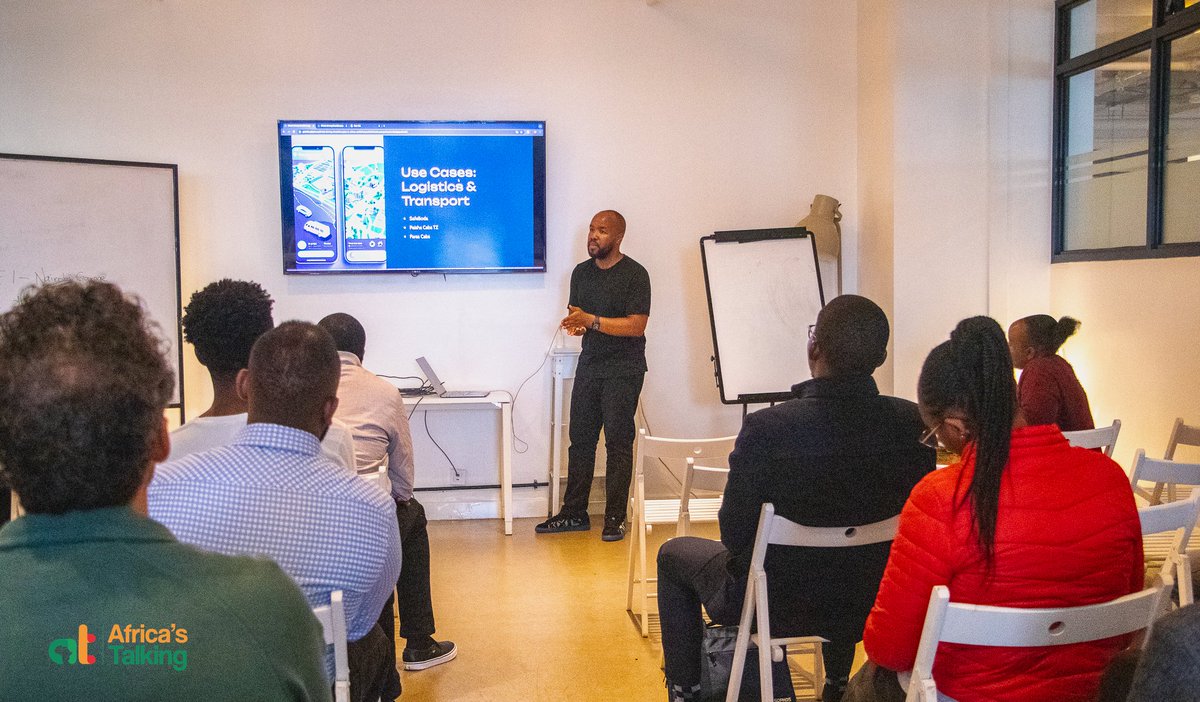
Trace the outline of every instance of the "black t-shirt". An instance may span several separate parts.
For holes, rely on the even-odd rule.
[[[602,269],[589,259],[577,265],[571,275],[569,304],[581,308],[584,312],[606,318],[618,318],[633,315],[650,315],[651,289],[648,273],[644,267],[626,255],[609,269]],[[645,354],[646,336],[632,337],[614,336],[588,329],[583,336],[582,351],[575,376],[586,378],[619,377],[644,373],[647,369]]]

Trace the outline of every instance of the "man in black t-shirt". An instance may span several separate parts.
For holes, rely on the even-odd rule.
[[[589,530],[588,501],[595,465],[595,451],[602,426],[605,432],[607,457],[605,521],[601,539],[614,542],[624,538],[627,501],[632,469],[632,449],[635,436],[634,417],[646,369],[644,332],[650,311],[651,293],[649,277],[644,267],[619,251],[625,230],[625,219],[617,211],[608,210],[597,213],[590,222],[587,244],[590,259],[577,265],[572,272],[567,316],[560,325],[571,335],[584,335],[571,397],[568,483],[560,513],[535,527],[538,534]]]

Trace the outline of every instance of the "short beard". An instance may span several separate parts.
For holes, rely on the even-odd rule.
[[[598,247],[594,254],[589,251],[589,256],[593,259],[599,259],[606,258],[610,254],[612,250],[612,246],[611,245],[607,247]]]

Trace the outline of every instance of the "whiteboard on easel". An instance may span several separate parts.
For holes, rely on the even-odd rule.
[[[782,401],[791,398],[790,386],[811,378],[807,360],[808,326],[814,323],[824,301],[814,239],[805,228],[784,228],[717,232],[701,239],[701,250],[712,332],[717,383],[723,404],[744,404]]]
[[[180,280],[177,204],[177,169],[176,165],[0,154],[0,313],[10,310],[23,289],[30,285],[74,278],[97,278],[112,282],[139,298],[167,344],[166,355],[177,377],[171,406],[181,406],[183,397],[180,319]]]

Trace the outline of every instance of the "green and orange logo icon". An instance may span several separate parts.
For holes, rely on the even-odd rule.
[[[88,653],[88,644],[96,642],[96,636],[90,633],[86,624],[80,624],[78,628],[78,635],[76,639],[66,638],[55,639],[49,644],[48,651],[49,658],[54,663],[60,665],[69,664],[90,665],[96,663],[96,658]],[[62,655],[65,649],[66,656]]]

